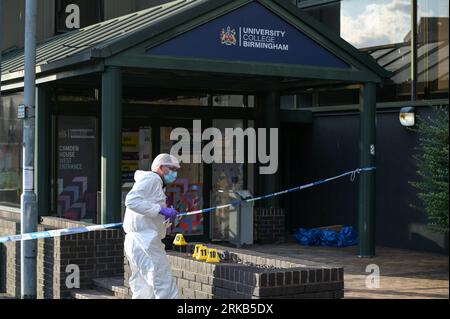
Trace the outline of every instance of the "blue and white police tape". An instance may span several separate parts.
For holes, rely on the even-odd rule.
[[[364,172],[375,170],[377,167],[370,167],[366,168],[360,168],[332,177],[296,187],[286,190],[258,197],[234,201],[229,204],[223,205],[190,212],[179,214],[179,217],[210,213],[217,210],[232,207],[247,202],[253,202],[286,194],[312,187],[345,177],[346,176],[351,176],[351,182],[355,179],[357,174]],[[25,240],[31,240],[63,236],[67,235],[83,233],[100,230],[118,228],[122,227],[123,223],[113,223],[111,224],[95,225],[83,227],[69,228],[56,230],[52,230],[23,234],[0,237],[0,243],[15,242]]]
[[[38,239],[43,238],[47,238],[63,236],[67,235],[84,233],[94,231],[106,229],[110,229],[122,227],[122,223],[115,223],[111,224],[95,225],[83,227],[70,228],[44,231],[29,233],[21,235],[15,235],[3,237],[0,237],[0,243],[5,243],[12,242]]]
[[[376,167],[369,167],[367,168],[359,168],[355,170],[351,171],[332,177],[314,182],[304,185],[299,186],[286,190],[262,196],[241,200],[237,200],[227,204],[205,209],[184,213],[177,215],[180,216],[188,216],[212,212],[219,209],[229,208],[247,202],[253,202],[274,197],[289,193],[298,191],[325,183],[342,178],[347,176],[351,176],[352,183],[356,177],[356,174],[360,174],[363,172],[371,171],[376,169]]]

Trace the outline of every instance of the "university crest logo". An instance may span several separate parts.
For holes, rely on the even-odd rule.
[[[223,45],[231,46],[237,44],[236,33],[235,29],[231,29],[231,28],[229,25],[226,30],[224,29],[222,29],[220,36],[222,46]]]

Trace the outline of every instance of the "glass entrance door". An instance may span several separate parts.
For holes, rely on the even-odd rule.
[[[181,212],[192,212],[203,208],[205,187],[204,178],[204,166],[202,162],[198,163],[193,163],[193,157],[198,156],[201,160],[201,154],[195,153],[193,145],[193,125],[191,120],[187,121],[180,120],[160,123],[160,153],[171,153],[172,148],[176,143],[184,143],[183,148],[191,153],[190,162],[181,162],[181,168],[178,172],[178,177],[175,183],[166,187],[167,203],[168,207],[173,207]],[[181,233],[185,236],[201,236],[205,235],[205,218],[203,214],[188,216],[181,218],[178,224],[173,226],[172,233]],[[174,128],[179,128],[183,130],[187,133],[183,138],[183,142],[181,140],[175,141],[171,141],[170,136]]]
[[[253,126],[253,122],[240,119],[226,119],[202,120],[201,125],[202,130],[212,127],[219,129],[223,137],[222,141],[213,141],[221,144],[223,157],[221,162],[204,163],[201,152],[205,146],[211,142],[212,138],[201,142],[200,147],[194,147],[194,124],[193,119],[164,119],[150,118],[130,119],[124,121],[123,140],[123,195],[125,196],[134,183],[133,176],[136,169],[150,170],[152,160],[160,153],[169,153],[181,149],[188,153],[188,161],[183,158],[176,182],[166,188],[167,205],[176,209],[181,212],[190,212],[222,204],[227,204],[232,201],[227,194],[237,190],[248,189],[253,193],[253,164],[237,162],[232,158],[226,158],[230,153],[232,157],[236,157],[236,147],[233,141],[226,139],[225,129],[245,129]],[[181,233],[191,240],[202,239],[228,240],[233,221],[233,212],[226,210],[220,210],[181,218],[180,222],[171,229],[172,234]],[[179,159],[187,153],[179,154],[174,153]],[[184,132],[181,136],[177,133]],[[179,128],[179,132],[173,130]]]
[[[211,201],[213,206],[225,205],[237,200],[235,196],[234,191],[240,190],[244,189],[246,182],[244,176],[245,164],[235,162],[236,147],[233,138],[228,139],[225,134],[225,129],[230,129],[243,128],[244,121],[239,119],[217,119],[213,121],[213,126],[221,131],[223,139],[219,142],[222,147],[223,163],[213,163],[212,168],[212,178]],[[211,216],[210,223],[210,236],[212,240],[221,241],[229,241],[234,234],[237,212],[235,207],[229,207],[216,210]]]
[[[147,120],[142,118],[140,119],[125,119],[122,136],[122,210],[125,211],[124,202],[126,195],[134,184],[134,174],[136,170],[143,170],[150,171],[153,159],[160,153],[171,153],[171,149],[179,141],[171,141],[170,136],[174,128],[185,129],[189,136],[189,140],[185,142],[192,152],[193,125],[191,120],[171,120],[151,119]],[[205,185],[204,180],[204,167],[202,163],[194,163],[190,162],[182,162],[176,182],[166,187],[167,203],[168,207],[173,207],[181,212],[189,212],[202,209],[204,202]],[[205,229],[205,219],[203,215],[188,216],[180,219],[179,224],[173,226],[171,230],[172,234],[177,233],[181,233],[185,236],[203,236],[208,233]]]
[[[121,207],[122,215],[122,221],[125,213],[125,200],[126,196],[131,189],[134,183],[134,173],[138,170],[150,171],[153,157],[153,146],[154,144],[152,127],[146,121],[138,120],[131,120],[125,119],[123,128],[122,129],[122,167],[121,171],[122,177],[122,203]]]

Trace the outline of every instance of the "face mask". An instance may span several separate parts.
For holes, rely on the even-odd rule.
[[[170,172],[164,175],[164,180],[166,184],[170,184],[176,181],[177,177],[177,172],[175,171],[168,171]]]

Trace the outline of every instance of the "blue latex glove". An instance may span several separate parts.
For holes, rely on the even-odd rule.
[[[171,222],[174,222],[176,218],[176,217],[179,213],[178,211],[172,208],[161,208],[161,211],[158,213],[166,217],[166,219],[170,219]]]

